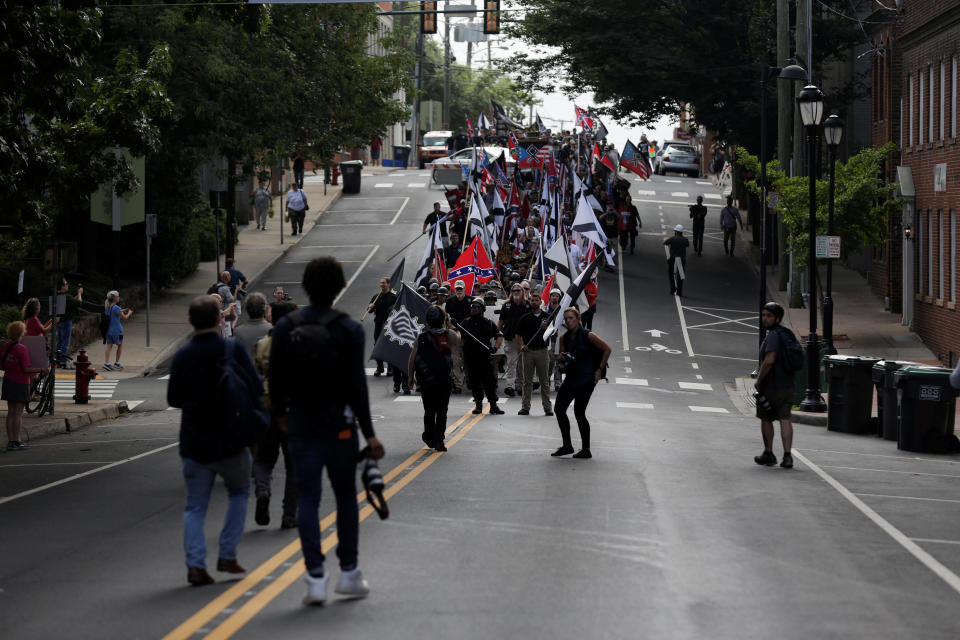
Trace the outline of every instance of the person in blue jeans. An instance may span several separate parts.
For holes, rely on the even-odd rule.
[[[329,574],[325,572],[319,516],[323,471],[326,467],[337,505],[337,554],[341,570],[335,591],[346,596],[363,597],[369,593],[369,586],[358,566],[359,525],[356,480],[359,442],[357,426],[364,435],[372,458],[382,458],[385,450],[373,431],[364,365],[364,331],[360,324],[332,307],[335,296],[346,286],[342,265],[332,257],[321,257],[307,263],[301,282],[310,299],[310,305],[285,316],[275,325],[272,336],[268,375],[271,410],[281,429],[287,431],[289,451],[296,474],[299,495],[298,526],[306,569],[307,594],[303,604],[323,604],[326,600]]]
[[[104,365],[104,369],[110,371],[123,369],[120,360],[122,355],[123,337],[123,327],[122,322],[128,319],[133,313],[133,309],[124,309],[119,306],[120,298],[119,292],[115,290],[108,292],[104,305],[104,314],[109,317],[109,324],[104,341],[106,345]],[[110,356],[113,345],[117,345],[116,361],[110,365]]]
[[[82,300],[83,288],[79,286],[74,297],[69,295],[69,284],[65,277],[61,279],[58,295],[64,297],[63,311],[56,324],[58,361],[59,367],[65,367],[67,363],[66,356],[68,355],[73,323],[77,316]],[[61,306],[58,299],[58,308]]]
[[[217,571],[235,574],[246,572],[237,560],[237,548],[242,535],[246,517],[251,471],[251,458],[249,450],[241,444],[224,438],[223,409],[216,402],[219,377],[219,362],[224,356],[227,341],[216,332],[221,309],[210,295],[195,297],[189,308],[189,320],[195,331],[192,339],[176,353],[171,365],[167,396],[168,405],[182,409],[179,443],[186,494],[183,535],[188,583],[198,586],[214,583],[205,566],[206,550],[204,530],[204,521],[216,476],[222,476],[228,494],[228,504],[219,540]],[[251,392],[263,394],[262,383],[246,350],[238,345],[234,352],[234,361],[258,387]]]

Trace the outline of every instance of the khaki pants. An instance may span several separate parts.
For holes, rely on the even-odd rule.
[[[552,406],[550,396],[550,380],[548,374],[548,367],[549,355],[547,349],[539,349],[529,350],[521,353],[521,357],[523,369],[523,384],[522,409],[529,410],[531,404],[533,380],[535,371],[540,384],[540,393],[542,405],[545,412],[552,411]]]
[[[515,390],[519,392],[523,377],[519,347],[513,339],[504,341],[504,346],[506,361],[504,374],[507,387],[511,387]]]
[[[464,361],[463,356],[463,343],[458,333],[453,331],[448,333],[451,350],[452,363],[451,378],[453,385],[460,388],[464,387],[463,370]]]

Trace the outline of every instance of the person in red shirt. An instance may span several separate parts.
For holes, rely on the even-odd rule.
[[[581,323],[585,328],[592,331],[592,321],[596,312],[596,304],[598,293],[597,283],[594,277],[584,289],[584,293],[588,303],[588,309],[582,314]]]
[[[619,207],[619,222],[618,226],[621,251],[625,251],[629,242],[630,254],[634,253],[637,235],[640,227],[642,226],[636,206],[632,205],[632,198],[627,194]]]
[[[27,336],[42,336],[48,333],[52,329],[53,323],[53,319],[48,320],[45,324],[40,321],[38,317],[41,307],[39,300],[36,298],[29,298],[22,310],[23,320],[25,324]]]
[[[376,137],[371,140],[370,145],[371,166],[380,166],[380,157],[382,146],[382,140],[378,137]]]
[[[19,439],[22,426],[22,415],[30,396],[30,388],[31,374],[46,372],[44,368],[31,366],[29,350],[20,342],[26,330],[25,323],[15,320],[7,326],[7,336],[9,340],[0,350],[0,366],[4,371],[0,400],[7,400],[8,408],[6,419],[7,451],[17,451],[29,448]]]

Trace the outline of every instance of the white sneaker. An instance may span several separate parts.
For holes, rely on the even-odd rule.
[[[309,573],[305,575],[305,580],[307,584],[307,593],[303,600],[303,604],[308,605],[321,605],[326,601],[327,595],[327,585],[329,581],[329,574],[326,574],[322,577],[317,578],[309,575]]]
[[[364,597],[368,595],[370,591],[369,585],[363,576],[362,571],[358,568],[351,571],[342,571],[335,589],[336,593],[357,597]]]

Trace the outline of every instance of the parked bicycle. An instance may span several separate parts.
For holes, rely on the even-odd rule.
[[[50,369],[44,374],[38,375],[31,385],[30,394],[30,399],[27,403],[25,409],[27,413],[37,413],[38,417],[42,417],[47,413],[54,414],[54,386],[55,374],[59,361],[65,360],[72,364],[72,358],[58,351],[50,357]]]

